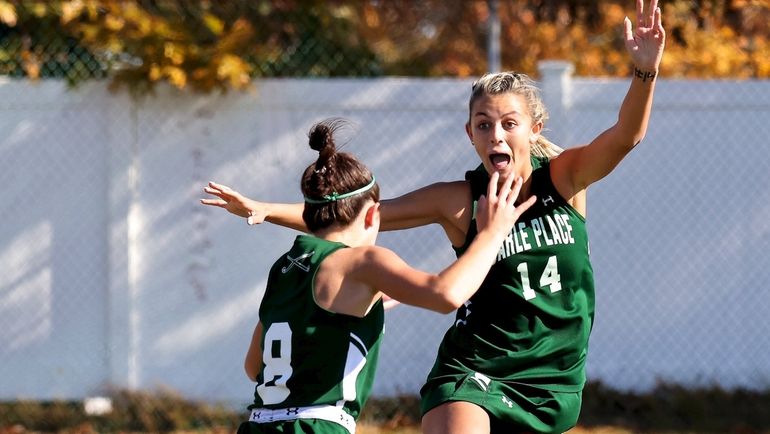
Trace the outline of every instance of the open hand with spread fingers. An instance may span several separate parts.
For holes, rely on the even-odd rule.
[[[496,231],[504,237],[508,234],[519,217],[534,204],[536,197],[532,196],[518,206],[514,205],[523,185],[523,179],[519,177],[509,176],[500,184],[499,180],[500,174],[493,171],[487,189],[487,194],[479,199],[476,218],[476,222],[478,231],[489,230]]]
[[[262,223],[265,217],[265,213],[260,213],[261,203],[248,198],[227,186],[213,182],[209,182],[208,186],[204,187],[204,191],[219,198],[217,199],[201,199],[200,202],[205,205],[215,206],[225,209],[235,215],[249,219],[248,224],[255,224]]]
[[[662,57],[665,45],[666,34],[661,21],[661,11],[658,5],[658,0],[651,0],[646,11],[644,7],[644,0],[636,0],[636,6],[637,12],[636,25],[634,29],[630,18],[626,17],[624,21],[624,33],[625,45],[636,68],[644,72],[657,73]]]

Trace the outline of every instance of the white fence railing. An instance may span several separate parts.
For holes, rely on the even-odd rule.
[[[478,162],[464,131],[471,80],[387,79],[271,80],[257,81],[252,92],[204,96],[184,95],[168,90],[141,100],[109,93],[101,82],[68,91],[63,82],[0,81],[0,335],[0,399],[78,398],[102,393],[111,386],[145,389],[167,386],[191,397],[249,403],[254,389],[241,370],[269,267],[297,233],[268,225],[252,227],[220,210],[198,205],[202,186],[210,179],[232,185],[252,197],[273,201],[298,201],[300,171],[316,157],[307,145],[306,132],[312,123],[329,116],[349,117],[358,127],[347,148],[374,169],[386,198],[435,181],[459,179]],[[612,175],[589,190],[588,220],[597,286],[597,310],[588,366],[589,377],[622,388],[645,389],[660,379],[690,385],[708,383],[766,389],[770,380],[770,304],[766,295],[770,280],[770,82],[688,81],[660,80],[648,136]],[[566,147],[586,142],[613,123],[629,81],[570,77],[563,63],[542,65],[542,85],[553,118],[545,133]],[[403,306],[388,313],[375,395],[416,394],[433,360],[435,349],[452,317]],[[436,271],[454,258],[439,228],[430,227],[381,235],[380,240],[418,267]]]

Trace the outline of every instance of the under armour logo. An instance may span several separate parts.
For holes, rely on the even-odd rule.
[[[547,206],[549,201],[550,202],[553,203],[554,201],[553,197],[550,195],[542,199],[543,206]]]
[[[505,396],[502,397],[502,402],[506,404],[509,408],[512,408],[513,404],[514,403]]]
[[[301,263],[300,261],[312,256],[314,254],[314,250],[309,253],[306,253],[296,258],[293,258],[288,255],[287,254],[286,259],[290,261],[289,265],[282,267],[281,272],[285,274],[294,266],[305,272],[309,272],[309,266]]]
[[[479,385],[482,390],[487,391],[489,385],[491,381],[490,378],[484,375],[477,372],[474,372],[473,376],[470,378],[473,380]]]

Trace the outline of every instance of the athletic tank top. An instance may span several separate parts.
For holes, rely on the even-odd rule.
[[[372,388],[384,323],[383,301],[378,301],[364,318],[329,312],[315,303],[313,288],[316,273],[323,260],[332,253],[347,246],[308,235],[298,235],[291,249],[272,265],[268,278],[266,291],[259,309],[259,317],[263,325],[262,345],[263,351],[263,366],[258,376],[254,403],[248,408],[291,408],[325,404],[343,406],[354,418],[358,417]]]
[[[532,194],[537,195],[537,202],[520,217],[500,249],[497,259],[480,288],[468,302],[457,311],[455,323],[447,332],[440,346],[437,360],[428,378],[475,371],[497,380],[517,382],[553,391],[574,392],[581,390],[585,382],[585,361],[594,312],[594,282],[584,218],[558,194],[551,181],[548,160],[533,157]],[[483,166],[465,174],[471,185],[474,214],[464,245],[456,251],[459,257],[477,235],[475,213],[478,198],[486,192],[489,178]]]

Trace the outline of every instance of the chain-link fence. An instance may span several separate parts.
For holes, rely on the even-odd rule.
[[[250,400],[254,389],[241,370],[269,264],[290,244],[295,232],[265,225],[253,228],[221,211],[198,205],[202,187],[210,179],[226,183],[259,200],[298,201],[298,175],[313,157],[304,136],[310,124],[328,116],[345,116],[358,125],[348,147],[375,171],[387,198],[433,182],[455,180],[478,163],[464,132],[470,79],[369,79],[255,80],[250,91],[226,94],[191,95],[161,86],[157,95],[141,99],[107,92],[103,81],[87,81],[70,91],[58,79],[69,77],[103,78],[102,60],[73,47],[71,62],[43,63],[44,79],[34,83],[16,79],[22,66],[6,67],[0,83],[0,202],[0,336],[0,399],[66,400],[110,393],[111,387],[144,390],[168,387],[192,398],[228,402],[242,409]],[[597,311],[588,364],[589,379],[621,389],[648,390],[660,381],[693,387],[716,384],[723,388],[768,389],[770,381],[768,302],[763,290],[770,283],[769,160],[770,83],[759,81],[684,81],[660,80],[647,139],[610,175],[589,190],[588,221],[597,287]],[[375,396],[415,395],[432,362],[438,342],[453,318],[405,306],[389,311]],[[549,80],[545,73],[540,78],[553,116],[545,134],[566,147],[586,142],[614,123],[628,80],[577,78]],[[436,272],[454,258],[448,242],[437,227],[382,234],[379,240],[416,266]],[[322,46],[308,41],[306,50],[344,65]],[[69,43],[54,37],[50,45]]]

